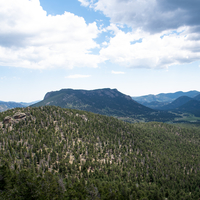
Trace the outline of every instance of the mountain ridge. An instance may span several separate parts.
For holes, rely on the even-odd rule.
[[[0,112],[6,111],[6,110],[15,108],[19,107],[20,108],[27,107],[38,102],[40,101],[35,101],[27,103],[28,102],[21,102],[7,101],[9,102],[4,101],[0,101]]]
[[[160,102],[169,102],[169,103],[173,101],[179,97],[183,96],[187,96],[193,98],[198,95],[200,94],[200,92],[195,90],[193,90],[186,92],[178,91],[174,93],[160,93],[156,95],[151,94],[137,97],[132,97],[134,100],[140,102],[138,103],[147,102],[157,101]]]
[[[52,105],[59,106],[63,108],[70,108],[84,110],[92,112],[106,115],[111,116],[117,115],[122,116],[128,116],[136,114],[142,114],[154,111],[153,110],[142,105],[132,99],[131,97],[120,92],[116,89],[104,88],[105,89],[87,90],[80,90],[66,89],[62,89],[58,91],[54,91],[46,93],[42,101],[31,106],[35,107],[47,105]]]
[[[11,102],[10,100],[10,102],[0,101],[0,112],[6,111],[6,110],[18,107],[26,107],[20,103],[15,102]]]
[[[175,100],[167,105],[163,106],[157,109],[164,110],[173,110],[181,106],[182,106],[188,102],[192,100],[193,99],[187,96],[183,96],[179,97]]]

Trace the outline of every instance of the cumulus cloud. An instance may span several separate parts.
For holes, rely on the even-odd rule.
[[[113,71],[113,69],[111,73],[114,74],[118,74],[116,75],[121,74],[125,74],[125,72],[119,71]]]
[[[23,67],[27,68],[40,69],[59,67],[69,68],[86,66],[89,67],[97,67],[101,61],[99,56],[92,54],[92,48],[99,48],[99,45],[93,40],[98,37],[99,31],[95,21],[94,23],[86,24],[85,19],[68,12],[66,12],[62,15],[51,16],[46,13],[40,5],[39,0],[2,0],[0,3],[0,65],[5,66]]]
[[[200,15],[199,13],[200,1],[194,0],[161,0],[79,0],[83,6],[87,6],[100,11],[105,15],[110,18],[110,26],[98,29],[96,22],[87,24],[83,18],[67,12],[61,15],[52,16],[47,14],[40,5],[39,0],[0,0],[0,66],[8,66],[38,69],[43,69],[56,67],[69,68],[86,66],[87,67],[97,67],[100,62],[109,61],[127,67],[166,68],[171,65],[189,63],[200,60]],[[98,44],[96,40],[102,32],[107,35],[105,40]],[[99,55],[93,54],[94,48],[99,48]],[[131,27],[128,29],[123,27]]]
[[[110,18],[112,23],[117,23],[126,24],[130,26],[134,29],[136,28],[140,28],[144,30],[152,33],[159,32],[170,29],[175,29],[182,26],[200,26],[199,13],[200,1],[194,0],[161,0],[116,0],[99,0],[95,1],[91,0],[87,0],[87,4],[94,8],[95,10],[99,10],[103,12],[106,16]]]
[[[200,59],[200,14],[199,9],[200,5],[200,1],[193,0],[189,1],[185,0],[182,1],[178,0],[139,0],[141,1],[133,0],[88,0],[89,6],[94,8],[96,10],[102,11],[110,20],[111,24],[106,30],[114,35],[110,37],[110,41],[100,50],[100,55],[102,59],[128,67],[162,68],[166,68],[169,66],[177,64],[190,63]],[[124,24],[125,25],[133,29],[128,31],[123,28]]]
[[[64,77],[67,78],[75,79],[80,78],[88,78],[92,75],[87,75],[75,74],[76,75],[71,75]]]
[[[122,64],[120,65],[133,68],[137,67],[150,68],[166,68],[172,65],[178,64],[189,63],[199,60],[200,56],[200,41],[193,41],[188,39],[187,32],[187,27],[183,27],[185,28],[179,30],[179,32],[169,31],[164,33],[158,34],[148,34],[144,32],[135,32],[137,33],[130,32],[126,33],[120,30],[115,36],[110,39],[108,46],[101,49],[100,54],[105,60],[110,60],[115,63]]]
[[[81,5],[86,7],[90,5],[90,2],[87,0],[78,0],[81,4]]]

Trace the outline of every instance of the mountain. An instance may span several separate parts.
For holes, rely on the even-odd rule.
[[[157,109],[166,105],[170,103],[166,102],[163,102],[154,101],[150,102],[140,102],[140,104],[141,104],[152,109]]]
[[[189,101],[183,105],[178,108],[180,110],[190,111],[191,110],[199,110],[200,108],[200,101],[196,100],[191,100]]]
[[[200,94],[196,96],[192,99],[200,101]]]
[[[95,113],[111,116],[115,116],[124,117],[144,114],[152,112],[153,110],[142,105],[133,100],[130,96],[123,94],[116,89],[112,89],[106,88],[107,89],[87,90],[83,90],[63,89],[59,91],[48,92],[45,96],[43,100],[31,106],[35,107],[49,105],[59,106],[63,108],[69,108],[89,111]]]
[[[169,103],[173,101],[179,97],[183,96],[187,96],[191,98],[193,98],[198,95],[200,94],[200,92],[193,90],[195,91],[183,92],[181,91],[173,93],[161,93],[157,95],[148,95],[137,97],[132,97],[134,100],[140,103],[143,102],[150,102],[154,101],[163,102],[169,102]]]
[[[170,103],[167,105],[163,106],[157,109],[164,110],[173,110],[179,107],[192,100],[193,99],[187,96],[182,96],[178,98],[171,103]]]
[[[12,102],[8,102],[0,101],[0,112],[6,111],[6,110],[18,107],[26,107],[20,103]]]
[[[0,112],[6,111],[6,110],[15,108],[20,107],[27,107],[38,102],[40,101],[35,101],[27,103],[25,102],[19,102],[21,103],[13,102],[8,102],[0,101]]]
[[[26,103],[28,102],[21,102],[19,103],[26,107],[30,106],[37,103],[41,101],[42,100],[39,100],[35,101]]]
[[[196,100],[191,100],[189,101],[183,105],[177,108],[176,110],[179,111],[184,112],[188,112],[193,114],[198,117],[200,117],[200,101]]]
[[[115,118],[84,111],[68,109],[52,106],[43,106],[45,107],[23,108],[19,108],[0,113],[0,196],[2,200],[7,200],[18,199],[22,200],[31,199],[57,199],[61,200],[68,199],[89,199],[107,200],[114,199],[118,200],[135,199],[199,199],[200,193],[199,186],[200,178],[200,132],[198,128],[192,129],[157,122],[129,124]]]

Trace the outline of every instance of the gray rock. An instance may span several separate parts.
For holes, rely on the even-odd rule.
[[[18,112],[14,114],[13,118],[16,119],[25,119],[26,117],[26,115],[27,114]]]
[[[5,124],[12,123],[14,121],[12,117],[8,116],[7,115],[4,119],[3,123]]]

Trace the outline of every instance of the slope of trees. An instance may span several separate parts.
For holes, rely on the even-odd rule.
[[[26,119],[12,124],[4,124],[0,130],[0,194],[2,199],[150,199],[154,200],[159,199],[200,199],[200,131],[197,129],[189,129],[156,122],[129,124],[111,117],[104,116],[83,111],[73,110],[50,106],[36,108],[25,108],[9,110],[0,114],[0,121],[3,121],[5,116],[12,116],[18,111],[26,113]]]

